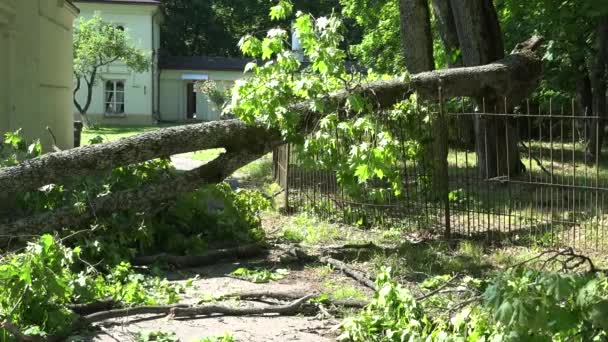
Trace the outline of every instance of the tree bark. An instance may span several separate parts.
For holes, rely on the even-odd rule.
[[[414,74],[426,71],[430,71],[434,69],[433,47],[433,40],[431,32],[430,20],[429,5],[427,0],[400,0],[400,19],[402,43],[402,47],[407,68],[410,73]]]
[[[464,66],[482,65],[499,60],[504,57],[504,46],[502,34],[495,9],[492,0],[451,0]],[[476,115],[475,120],[476,149],[478,165],[478,173],[480,178],[489,179],[506,176],[514,176],[523,171],[519,155],[517,130],[512,120],[490,116]],[[506,113],[521,100],[519,94],[510,94],[506,92],[497,92],[492,89],[488,89],[476,97],[478,112],[485,113]]]
[[[447,60],[447,64],[449,68],[462,66],[462,59],[460,55],[460,44],[458,38],[454,17],[450,0],[433,0],[432,3],[434,13],[437,20],[439,32],[446,52]]]
[[[608,70],[607,60],[608,38],[608,16],[601,18],[596,29],[596,49],[590,70],[590,81],[593,99],[592,102],[592,114],[598,118],[589,121],[589,140],[587,152],[590,157],[590,161],[597,162],[601,156],[601,151],[603,146],[607,107],[606,96],[606,73]]]

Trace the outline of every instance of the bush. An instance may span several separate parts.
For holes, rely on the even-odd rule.
[[[388,270],[380,274],[376,281],[378,289],[372,302],[358,315],[345,320],[342,325],[343,334],[339,338],[344,341],[604,341],[608,338],[608,279],[605,274],[565,274],[536,271],[519,268],[500,274],[490,281],[479,300],[474,297],[454,303],[452,298],[444,298],[441,306],[450,305],[456,310],[445,308],[442,313],[431,315],[430,307],[437,304],[436,300],[427,305],[417,301],[410,292],[392,280]],[[460,305],[469,301],[473,305]],[[474,281],[477,286],[484,283]]]

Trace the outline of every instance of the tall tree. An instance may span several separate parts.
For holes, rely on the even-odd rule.
[[[81,19],[75,24],[73,50],[75,86],[73,93],[73,101],[81,116],[85,125],[89,125],[86,114],[91,104],[93,89],[98,80],[100,68],[118,61],[124,62],[127,68],[135,72],[142,72],[149,69],[151,61],[150,57],[143,51],[132,46],[127,33],[111,24],[103,21],[100,16],[96,15],[90,19]],[[85,85],[85,99],[82,104],[77,97],[84,81]]]
[[[433,46],[433,37],[431,31],[430,13],[428,0],[400,0],[400,7],[402,47],[406,65],[409,72],[413,74],[425,71],[430,71],[434,69]]]
[[[240,38],[248,34],[261,34],[278,24],[272,23],[268,15],[272,2],[267,0],[162,0],[162,8],[165,19],[162,24],[161,45],[166,54],[181,56],[193,56],[202,55],[236,57],[242,57],[238,44]],[[317,15],[329,15],[333,10],[340,11],[339,0],[299,0],[294,2],[294,6],[300,10]],[[290,23],[283,22],[284,26]]]
[[[485,64],[504,58],[504,41],[497,14],[492,0],[452,0],[451,3],[461,50],[463,66],[476,66]],[[494,117],[485,117],[475,116],[475,127],[477,159],[480,177],[489,178],[507,175],[515,175],[521,172],[521,163],[519,157],[517,129],[510,121]],[[509,111],[511,106],[516,104],[534,88],[529,89],[521,89],[520,98],[514,94],[500,94],[489,91],[481,93],[477,99],[478,110],[485,112]],[[508,97],[509,104],[499,100],[503,98],[501,97]]]
[[[606,79],[608,71],[608,15],[601,18],[598,23],[596,29],[596,41],[594,55],[591,59],[589,76],[592,94],[592,111],[593,115],[598,117],[598,119],[591,120],[589,129],[590,133],[589,137],[588,152],[591,156],[591,160],[595,160],[600,157],[604,139],[607,113],[606,90]]]
[[[447,56],[446,64],[450,67],[455,67],[462,66],[460,54],[460,45],[457,34],[455,21],[450,0],[432,0],[432,8],[437,22],[438,30]]]

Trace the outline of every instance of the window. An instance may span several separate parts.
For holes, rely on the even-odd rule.
[[[107,114],[112,115],[120,114],[124,114],[125,105],[124,104],[124,89],[125,89],[123,80],[108,80],[105,84],[105,110]]]

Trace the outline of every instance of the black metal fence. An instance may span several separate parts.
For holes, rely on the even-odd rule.
[[[274,156],[276,180],[285,190],[285,205],[289,210],[313,212],[325,219],[370,226],[396,226],[412,229],[431,229],[452,236],[481,237],[490,240],[532,240],[548,245],[567,245],[580,248],[603,250],[608,249],[608,206],[605,200],[608,194],[608,160],[601,157],[600,143],[604,124],[598,117],[581,114],[575,102],[557,105],[551,101],[541,104],[527,102],[510,110],[505,99],[503,106],[495,105],[489,111],[484,103],[476,105],[468,101],[453,101],[447,102],[441,101],[434,107],[435,123],[419,122],[419,129],[432,133],[434,147],[419,160],[402,162],[403,191],[399,196],[387,195],[382,200],[364,195],[350,196],[339,183],[335,171],[314,169],[303,163],[296,147],[286,145],[276,150]],[[396,127],[398,139],[407,140],[406,132]],[[433,176],[435,185],[428,185]]]

